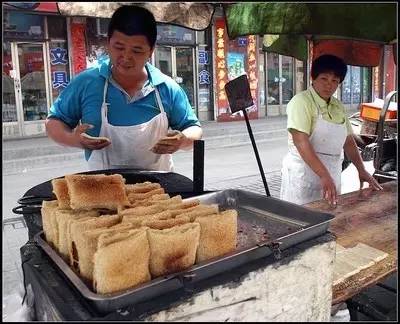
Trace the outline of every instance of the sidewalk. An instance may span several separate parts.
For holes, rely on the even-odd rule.
[[[83,152],[81,149],[62,146],[54,142],[46,136],[41,137],[21,139],[3,140],[3,174],[14,174],[42,166],[46,165],[67,163],[84,159]],[[241,121],[225,122],[206,121],[202,122],[203,133],[206,149],[210,149],[231,146],[238,146],[251,143],[245,120]],[[287,119],[286,116],[261,118],[256,120],[250,120],[251,128],[255,139],[257,143],[261,143],[272,138],[287,137],[286,123]]]

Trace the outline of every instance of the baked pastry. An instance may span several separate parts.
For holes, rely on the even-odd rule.
[[[79,263],[80,257],[77,250],[76,246],[77,242],[81,239],[83,232],[90,229],[101,228],[105,228],[119,223],[121,219],[119,215],[108,215],[100,216],[95,218],[82,221],[71,221],[70,228],[70,233],[69,237],[70,239],[68,248],[69,252],[70,263],[75,270],[79,271]]]
[[[131,204],[141,200],[148,199],[155,195],[165,194],[165,190],[162,188],[158,188],[147,192],[140,192],[138,193],[132,192],[128,194],[128,199]]]
[[[141,226],[145,226],[154,229],[162,230],[163,229],[172,228],[172,227],[188,223],[191,221],[188,217],[179,217],[181,218],[177,218],[157,219],[150,219],[144,220],[141,222]]]
[[[58,208],[58,201],[56,200],[49,201],[43,200],[42,205],[41,211],[42,219],[42,223],[43,229],[45,236],[46,241],[53,247],[57,246],[56,245],[55,231],[53,223],[55,223],[54,219],[52,218],[55,218],[55,212]]]
[[[237,211],[232,209],[221,212],[222,213],[218,214],[196,217],[195,222],[199,223],[201,228],[199,246],[197,250],[196,262],[200,262],[206,260],[228,253],[236,249],[237,233]]]
[[[199,243],[200,231],[200,226],[196,223],[189,223],[162,230],[152,229],[148,229],[147,233],[150,246],[150,272],[152,277],[156,277],[184,270],[188,268],[194,264],[196,256],[196,251]]]
[[[146,182],[133,184],[126,184],[125,187],[127,195],[128,195],[131,193],[144,193],[157,189],[161,188],[161,185],[158,183],[154,183],[147,181]]]
[[[103,234],[99,236],[97,250],[94,255],[93,282],[93,287],[96,292],[100,294],[104,294],[118,292],[148,281],[151,279],[149,270],[150,250],[145,228],[140,228],[121,232],[117,234]]]
[[[55,210],[55,216],[57,220],[58,236],[58,252],[65,260],[69,260],[68,238],[69,232],[67,229],[69,225],[71,220],[84,219],[88,219],[99,216],[98,212],[93,210],[91,211],[85,211],[63,210]]]
[[[197,217],[210,215],[214,214],[218,214],[219,210],[219,208],[217,204],[211,205],[205,205],[201,204],[187,209],[183,209],[173,210],[171,211],[173,215],[176,215],[176,218],[184,217],[188,217],[192,223]]]
[[[51,182],[53,188],[53,192],[57,198],[59,204],[59,208],[62,209],[70,209],[70,199],[68,191],[68,187],[65,178],[62,178],[58,179],[53,179]]]
[[[108,175],[101,175],[66,175],[65,178],[67,183],[70,199],[70,205],[72,209],[81,209],[85,210],[96,209],[102,209],[117,210],[119,205],[125,205],[129,204],[126,194],[125,187],[125,180],[120,174]]]
[[[101,227],[102,228],[91,229],[83,232],[81,236],[75,241],[75,243],[79,258],[79,272],[82,278],[92,283],[93,277],[93,261],[94,255],[97,249],[99,235],[107,233],[110,234],[116,234],[124,230],[131,229],[133,225],[127,222],[125,223],[119,223],[110,227],[105,228]]]

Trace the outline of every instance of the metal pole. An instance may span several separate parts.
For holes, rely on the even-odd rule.
[[[203,193],[204,191],[204,141],[202,140],[195,140],[193,144],[193,191],[196,193]]]
[[[261,175],[267,196],[270,197],[270,193],[268,187],[263,169],[261,162],[256,145],[253,134],[251,128],[246,110],[247,109],[244,109],[242,110],[245,117],[247,127],[252,144],[256,157],[256,158]]]

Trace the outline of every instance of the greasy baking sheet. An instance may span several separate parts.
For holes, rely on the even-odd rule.
[[[38,233],[34,238],[38,243],[82,295],[100,312],[105,313],[113,311],[119,308],[148,300],[155,297],[183,287],[187,284],[196,282],[245,264],[252,261],[273,254],[279,257],[279,251],[322,234],[326,232],[333,215],[319,212],[280,200],[246,191],[240,190],[226,190],[189,198],[184,201],[197,199],[206,204],[218,204],[221,210],[233,208],[238,211],[238,242],[236,250],[226,255],[199,263],[184,271],[157,278],[143,284],[122,292],[104,295],[94,293],[47,243],[44,239],[43,232]]]

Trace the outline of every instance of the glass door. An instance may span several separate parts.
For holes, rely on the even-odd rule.
[[[45,62],[44,53],[45,51],[44,44],[34,44],[25,43],[21,44],[17,44],[19,71],[19,75],[21,86],[21,91],[23,114],[23,118],[24,122],[39,120],[44,120],[47,115],[49,103],[48,82],[45,71]]]
[[[12,56],[11,47],[11,43],[5,42],[3,45],[3,60],[2,83],[2,96],[3,100],[2,111],[2,118],[3,123],[12,123],[16,124],[18,121],[18,116],[16,100],[16,93],[18,90],[18,84],[15,83],[15,72],[13,68]]]
[[[293,79],[294,69],[293,58],[273,53],[267,53],[267,82],[268,86],[267,99],[267,115],[273,116],[286,114],[286,106],[294,94],[294,77]]]
[[[186,93],[190,103],[193,109],[195,107],[195,103],[194,98],[195,98],[194,73],[194,49],[190,47],[178,47],[175,49],[176,65],[176,72],[175,70],[176,75],[175,79],[180,85]]]
[[[154,55],[155,62],[155,66],[159,69],[165,74],[173,78],[172,57],[171,47],[165,47],[157,46]]]
[[[181,47],[161,46],[157,46],[154,57],[156,67],[160,69],[163,73],[174,79],[182,88],[186,94],[192,107],[195,107],[195,99],[194,66],[194,49],[190,47]]]
[[[14,80],[15,88],[15,93],[18,121],[21,126],[21,135],[23,136],[43,134],[45,132],[44,125],[44,120],[46,119],[50,102],[49,80],[46,53],[44,43],[11,43],[12,51],[12,59],[14,68],[11,73]]]

